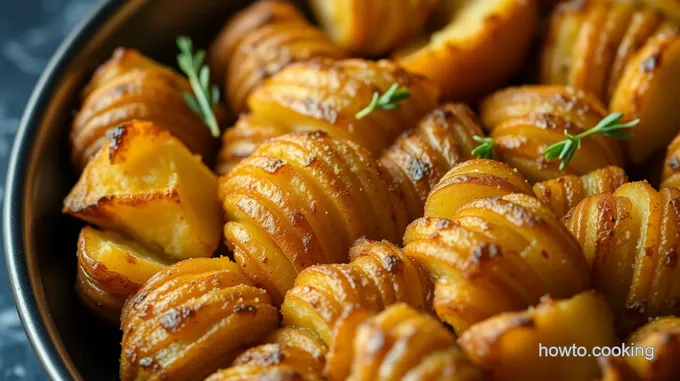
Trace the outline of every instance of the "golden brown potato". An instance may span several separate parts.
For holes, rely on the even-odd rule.
[[[121,315],[121,328],[123,332],[120,377],[122,381],[160,380],[187,381],[199,380],[231,362],[242,347],[255,344],[275,329],[278,324],[278,312],[270,303],[270,298],[263,290],[253,287],[250,281],[240,270],[238,266],[225,257],[191,259],[180,262],[157,273],[142,287],[135,297],[128,299]]]
[[[437,18],[447,18],[446,26],[428,36],[420,36],[393,54],[396,61],[410,71],[424,75],[438,84],[442,90],[444,98],[448,100],[465,101],[475,100],[502,86],[522,68],[537,27],[538,11],[536,0],[480,0],[474,1],[454,0],[448,2],[449,13],[437,15]]]
[[[622,3],[629,3],[639,5],[643,5],[655,10],[660,13],[676,22],[680,22],[680,5],[677,1],[671,0],[616,0],[617,2]]]
[[[607,115],[605,107],[593,96],[566,86],[528,85],[505,89],[490,96],[480,105],[480,112],[483,123],[490,131],[490,136],[496,140],[500,159],[512,167],[516,168],[532,183],[556,178],[567,175],[584,175],[594,170],[612,165],[622,166],[623,162],[618,141],[600,134],[593,135],[582,140],[582,144],[564,170],[559,170],[559,160],[547,161],[544,157],[543,151],[552,144],[564,140],[564,131],[575,135],[593,127]]]
[[[459,339],[459,343],[474,363],[488,369],[493,380],[551,381],[584,381],[597,379],[600,374],[597,357],[570,355],[572,356],[550,356],[551,346],[554,354],[555,347],[583,347],[589,355],[594,347],[614,346],[619,343],[614,331],[612,316],[604,299],[597,292],[589,291],[577,295],[568,300],[556,301],[546,297],[539,305],[526,311],[501,314],[470,327]]]
[[[381,162],[390,172],[400,185],[403,193],[409,195],[406,199],[409,221],[422,216],[424,203],[430,192],[444,175],[448,171],[456,164],[472,158],[471,152],[478,144],[472,137],[477,136],[484,136],[477,116],[468,106],[461,104],[446,104],[428,113],[421,121],[417,127],[406,132],[387,150],[382,155]]]
[[[64,201],[63,212],[105,229],[117,231],[126,235],[147,247],[157,248],[176,260],[193,257],[207,257],[212,255],[219,243],[222,218],[217,197],[217,177],[177,139],[149,122],[132,122],[115,129],[107,142],[87,166],[76,184]]]
[[[224,231],[228,247],[233,250],[235,259],[256,284],[266,289],[277,303],[281,302],[286,291],[290,289],[297,274],[304,269],[315,264],[348,262],[347,251],[355,240],[360,237],[383,239],[398,243],[408,221],[402,196],[397,185],[386,170],[364,150],[353,143],[333,139],[323,132],[317,131],[285,135],[268,141],[227,175],[219,179],[219,194],[227,219]]]
[[[401,303],[389,307],[379,314],[368,319],[359,326],[354,341],[354,356],[351,373],[347,381],[410,381],[447,380],[451,381],[464,380],[468,381],[485,379],[480,369],[471,364],[467,357],[456,343],[455,337],[434,317],[420,313],[405,304]]]
[[[225,26],[211,46],[209,62],[218,83],[224,84],[229,102],[236,113],[247,110],[246,100],[249,94],[269,77],[291,63],[317,57],[343,58],[344,54],[340,48],[336,46],[319,30],[308,23],[304,16],[292,4],[284,0],[259,0],[230,18]]]
[[[438,0],[375,0],[371,1],[359,0],[308,0],[317,19],[331,39],[344,48],[357,55],[377,56],[387,53],[405,41],[413,37],[421,30],[434,6]]]
[[[77,254],[78,258],[76,284],[76,291],[83,304],[99,317],[111,323],[118,325],[121,310],[126,299],[133,294],[154,274],[170,264],[169,260],[158,253],[153,252],[130,240],[114,232],[102,231],[86,226],[80,231]]]
[[[591,267],[593,286],[602,292],[612,308],[619,330],[625,333],[645,323],[649,318],[680,313],[680,282],[675,281],[680,277],[680,268],[678,264],[678,254],[680,222],[680,189],[666,188],[659,193],[645,182],[635,182],[622,185],[613,193],[603,193],[585,198],[564,217],[563,221],[580,243]]]
[[[587,174],[580,176],[565,176],[555,179],[537,183],[532,187],[537,198],[551,207],[558,217],[564,216],[570,209],[574,207],[587,196],[607,192],[613,192],[620,186],[627,182],[628,178],[623,169],[615,166],[611,166],[595,170]]]
[[[230,368],[218,371],[209,377],[206,381],[229,381],[278,380],[321,381],[324,361],[327,348],[324,342],[307,330],[285,327],[275,331],[265,340],[266,344],[252,348],[238,356]]]
[[[663,167],[661,188],[666,187],[671,187],[680,188],[680,133],[671,143],[668,147]]]
[[[448,172],[434,188],[427,198],[424,215],[428,217],[451,218],[460,207],[469,202],[480,198],[501,196],[513,193],[522,193],[533,196],[532,190],[525,178],[514,169],[501,162],[485,159],[472,159],[456,166]]]
[[[598,357],[597,359],[600,369],[601,377],[597,380],[602,381],[643,381],[635,372],[626,361],[626,359],[622,357],[613,357]]]
[[[560,222],[550,209],[535,198],[524,194],[516,193],[499,197],[485,198],[473,201],[463,206],[449,219],[425,217],[415,221],[408,227],[404,237],[404,252],[406,256],[417,260],[428,269],[435,279],[434,307],[439,318],[450,324],[459,335],[473,324],[503,312],[520,310],[534,304],[545,294],[558,298],[569,297],[590,287],[588,265],[577,242]]]
[[[334,380],[344,380],[349,373],[353,357],[352,344],[357,326],[368,317],[381,311],[387,306],[399,302],[403,302],[420,311],[427,311],[431,308],[432,286],[429,276],[420,265],[405,256],[400,249],[390,243],[359,240],[350,251],[352,263],[313,266],[301,272],[295,280],[295,287],[288,292],[281,308],[284,321],[284,325],[304,329],[314,333],[329,346],[324,374]]]
[[[652,381],[675,381],[680,373],[680,364],[678,360],[680,356],[680,317],[665,317],[650,322],[635,332],[628,340],[627,344],[634,347],[634,354],[626,359],[628,363],[642,379]]]
[[[192,152],[202,155],[208,160],[216,145],[209,130],[200,117],[191,110],[183,98],[182,92],[192,92],[188,80],[172,70],[145,57],[135,50],[118,48],[114,53],[113,57],[99,68],[83,92],[83,103],[72,124],[70,136],[72,147],[72,159],[76,168],[81,171],[88,162],[106,142],[111,132],[120,125],[135,120],[149,120],[161,129],[169,131],[187,146]],[[225,117],[224,110],[218,105],[215,110],[218,121],[223,121]]]

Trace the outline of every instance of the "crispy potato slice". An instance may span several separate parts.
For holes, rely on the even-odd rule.
[[[389,307],[379,314],[364,321],[358,328],[354,340],[354,354],[351,373],[347,381],[385,381],[446,380],[455,381],[462,380],[471,381],[484,379],[483,373],[467,359],[461,348],[456,343],[455,337],[435,318],[429,315],[420,313],[405,304],[401,303]]]
[[[413,72],[422,74],[437,83],[442,90],[444,98],[448,100],[465,101],[475,100],[502,86],[522,67],[533,38],[538,18],[538,8],[535,0],[481,0],[475,1],[457,0],[450,5],[451,11],[448,15],[448,25],[428,36],[419,38],[397,51],[393,56],[398,63]]]
[[[78,182],[64,200],[63,212],[75,216],[100,227],[120,232],[151,248],[156,249],[175,259],[211,256],[218,246],[222,219],[217,198],[217,177],[178,140],[149,122],[132,122],[116,129],[107,143],[86,167]]]
[[[108,231],[101,231],[86,225],[81,231],[78,240],[78,264],[76,290],[84,305],[101,318],[116,325],[119,324],[120,312],[126,299],[135,293],[152,275],[161,270],[171,263],[163,254],[150,251],[138,244],[116,233]]]
[[[286,1],[274,0],[259,0],[230,18],[225,26],[211,46],[209,61],[215,72],[215,80],[223,84],[233,110],[238,113],[247,110],[246,100],[249,94],[269,77],[291,63],[316,57],[343,58],[344,54],[340,48],[336,46],[319,30],[309,24],[301,13],[291,4]]]
[[[529,195],[534,195],[526,179],[514,169],[501,162],[484,159],[472,159],[458,165],[449,171],[434,188],[427,198],[424,215],[428,217],[451,218],[460,207],[469,202],[480,198],[501,196],[513,193],[523,193]]]
[[[559,356],[551,357],[548,352],[550,347],[585,347],[587,355],[595,347],[613,346],[619,343],[614,331],[612,316],[604,299],[596,292],[588,291],[566,300],[555,301],[546,296],[537,307],[522,312],[504,313],[474,325],[463,334],[458,341],[474,363],[488,369],[493,380],[555,381],[594,380],[601,375],[596,357],[584,356]]]
[[[676,280],[680,274],[680,269],[677,265],[678,237],[680,226],[680,211],[676,206],[680,197],[680,190],[668,187],[658,193],[645,182],[623,184],[613,193],[604,193],[588,197],[582,201],[564,217],[565,224],[579,241],[589,262],[595,287],[602,292],[609,303],[617,320],[617,326],[620,332],[627,333],[643,324],[650,318],[679,313],[677,301],[680,297],[680,284]]]
[[[680,357],[680,317],[663,317],[647,324],[633,333],[628,339],[627,344],[636,347],[634,355],[626,358],[628,363],[642,379],[653,381],[675,381],[680,371],[680,365],[677,361]]]
[[[126,302],[121,318],[121,328],[123,332],[120,375],[122,381],[139,380],[165,380],[190,381],[202,379],[221,367],[229,365],[242,347],[254,344],[263,339],[277,327],[279,315],[265,291],[254,287],[238,266],[225,257],[189,259],[170,266],[154,275],[139,291],[136,296]]]
[[[83,103],[71,126],[70,139],[72,147],[72,159],[77,170],[81,171],[107,140],[111,132],[122,124],[136,120],[147,120],[153,122],[158,128],[169,131],[187,146],[192,152],[202,155],[206,161],[210,161],[216,143],[201,118],[192,111],[183,98],[182,93],[192,91],[188,80],[172,70],[145,57],[135,50],[118,48],[110,59],[99,68],[83,92]],[[225,120],[226,114],[219,104],[214,110],[220,124]]]
[[[309,0],[310,5],[317,19],[331,39],[344,48],[356,55],[375,56],[387,53],[404,41],[414,37],[425,23],[431,11],[438,0],[375,0],[371,1],[359,0]]]
[[[610,101],[610,109],[623,112],[626,120],[640,119],[640,123],[630,130],[634,137],[625,142],[627,159],[634,163],[641,164],[655,152],[668,144],[678,132],[680,124],[680,117],[677,113],[677,97],[675,92],[680,86],[680,27],[665,23],[659,29],[636,54],[631,57]]]
[[[574,207],[587,196],[607,192],[613,192],[620,186],[627,182],[628,178],[623,169],[615,166],[611,166],[595,170],[587,174],[580,176],[564,176],[559,178],[538,183],[533,186],[533,190],[537,198],[548,205],[550,205],[558,217],[566,215],[569,210]]]

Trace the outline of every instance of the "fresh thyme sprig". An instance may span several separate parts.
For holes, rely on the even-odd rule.
[[[623,114],[619,112],[614,112],[604,118],[594,127],[577,135],[572,135],[565,131],[563,132],[567,138],[548,147],[544,152],[544,157],[548,160],[552,160],[557,159],[561,160],[559,168],[563,170],[573,157],[576,151],[581,147],[581,143],[583,139],[595,134],[602,134],[605,136],[617,139],[630,139],[632,135],[627,129],[639,124],[639,119],[634,120],[626,123],[621,123]]]
[[[476,141],[481,143],[471,151],[471,154],[479,158],[484,159],[494,159],[494,148],[497,143],[493,138],[489,137],[483,137],[475,135],[473,138]]]
[[[193,93],[185,92],[182,95],[189,106],[205,123],[214,137],[219,137],[220,131],[216,117],[214,113],[214,106],[219,102],[220,96],[219,90],[216,85],[210,85],[210,70],[207,65],[203,65],[205,58],[205,50],[199,50],[194,52],[192,40],[185,36],[179,36],[176,41],[180,52],[177,56],[177,62],[179,67],[189,80]]]
[[[374,93],[371,103],[355,115],[355,119],[361,119],[375,111],[380,109],[387,110],[394,110],[399,108],[398,102],[407,98],[411,95],[408,88],[400,87],[398,83],[394,83],[385,93],[381,95],[377,92]]]

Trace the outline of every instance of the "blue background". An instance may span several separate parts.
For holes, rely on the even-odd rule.
[[[33,87],[47,62],[66,35],[89,11],[96,0],[0,0],[0,202],[3,197],[8,158],[14,136],[21,114]],[[45,373],[35,357],[18,318],[7,278],[4,257],[0,265],[0,381],[27,380],[47,380]]]

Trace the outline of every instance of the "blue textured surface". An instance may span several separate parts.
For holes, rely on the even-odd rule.
[[[4,183],[7,167],[7,160],[19,119],[32,89],[44,67],[60,42],[77,22],[88,12],[95,0],[0,0],[0,202],[4,194]],[[29,345],[17,315],[7,278],[4,259],[0,265],[0,380],[6,381],[23,380],[47,380],[46,376]]]

